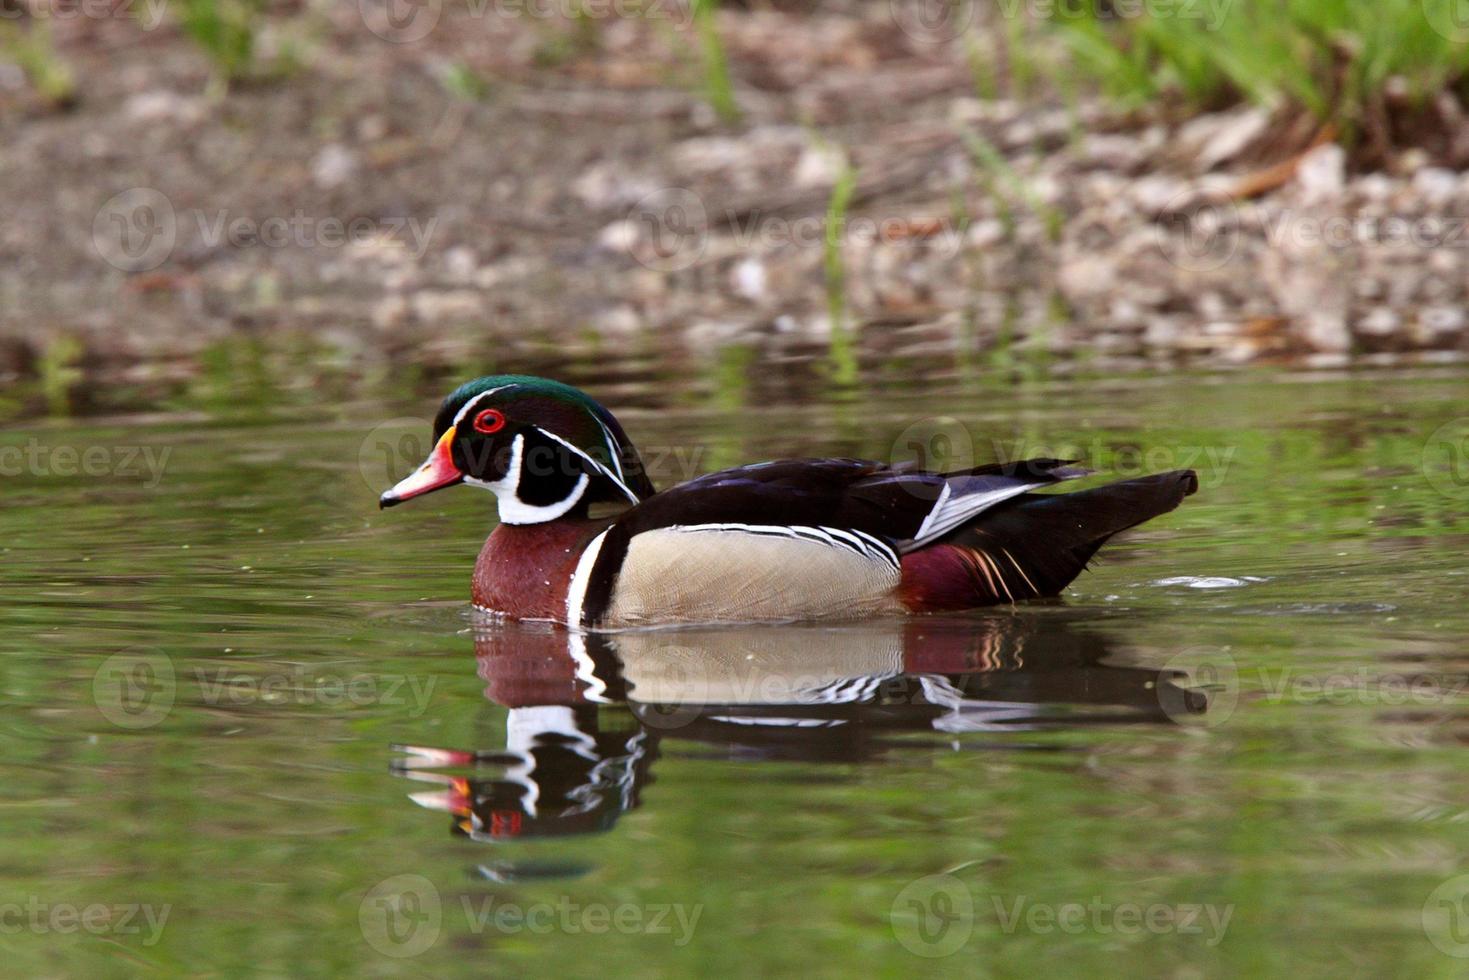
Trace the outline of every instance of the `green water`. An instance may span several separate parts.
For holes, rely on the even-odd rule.
[[[1427,371],[1349,376],[1256,375],[956,391],[917,398],[886,390],[814,405],[763,405],[641,392],[620,415],[662,484],[731,463],[812,452],[887,457],[927,453],[943,462],[1079,448],[1108,476],[1193,464],[1202,489],[1179,510],[1113,544],[1061,602],[908,623],[657,633],[572,646],[563,634],[474,626],[467,613],[468,571],[494,516],[490,496],[459,488],[380,514],[375,497],[424,448],[422,427],[383,421],[431,413],[432,399],[323,405],[316,413],[217,403],[194,415],[37,424],[0,430],[6,496],[0,526],[4,866],[0,929],[7,974],[520,975],[774,973],[1235,976],[1244,974],[1462,976],[1469,967],[1469,705],[1465,552],[1469,539],[1469,376]]]

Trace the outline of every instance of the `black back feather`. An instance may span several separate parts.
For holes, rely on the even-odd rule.
[[[975,523],[958,529],[939,542],[958,545],[993,555],[1005,553],[1024,571],[1023,582],[1007,574],[1004,579],[1015,600],[1058,595],[1086,566],[1098,549],[1112,536],[1176,508],[1185,497],[1197,491],[1197,477],[1193,470],[1177,470],[1065,494],[1024,494],[984,512]]]

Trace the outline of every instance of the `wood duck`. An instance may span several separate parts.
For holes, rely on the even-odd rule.
[[[577,630],[611,630],[660,625],[836,619],[962,609],[1059,595],[1111,536],[1171,510],[1198,487],[1193,470],[1178,470],[1060,495],[1034,492],[1089,473],[1070,460],[1034,459],[940,474],[912,466],[845,458],[792,459],[752,464],[712,473],[658,493],[636,451],[612,413],[577,388],[536,376],[498,375],[467,382],[447,396],[434,419],[435,445],[423,465],[380,496],[381,508],[460,483],[490,489],[497,497],[500,522],[485,542],[473,572],[472,599],[478,609],[507,619],[552,621]]]

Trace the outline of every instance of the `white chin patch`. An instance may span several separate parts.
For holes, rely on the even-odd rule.
[[[499,493],[498,498],[498,506],[501,522],[509,524],[533,524],[554,520],[563,516],[573,509],[581,499],[589,483],[588,477],[583,473],[569,496],[563,500],[549,505],[535,505],[526,503],[513,494]]]
[[[498,481],[486,481],[466,476],[464,483],[490,490],[496,494],[500,519],[504,524],[533,524],[546,522],[562,517],[574,508],[587,490],[590,480],[586,473],[582,473],[567,497],[560,501],[545,505],[528,504],[518,494],[525,437],[517,435],[512,444],[512,450],[506,477]]]

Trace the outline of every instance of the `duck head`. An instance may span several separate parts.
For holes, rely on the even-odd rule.
[[[478,378],[459,387],[443,401],[434,422],[434,446],[425,462],[379,498],[383,509],[433,491],[463,483],[488,489],[496,494],[502,523],[531,525],[585,512],[591,504],[605,503],[631,505],[655,492],[637,453],[612,414],[578,388],[533,376],[500,375]]]

